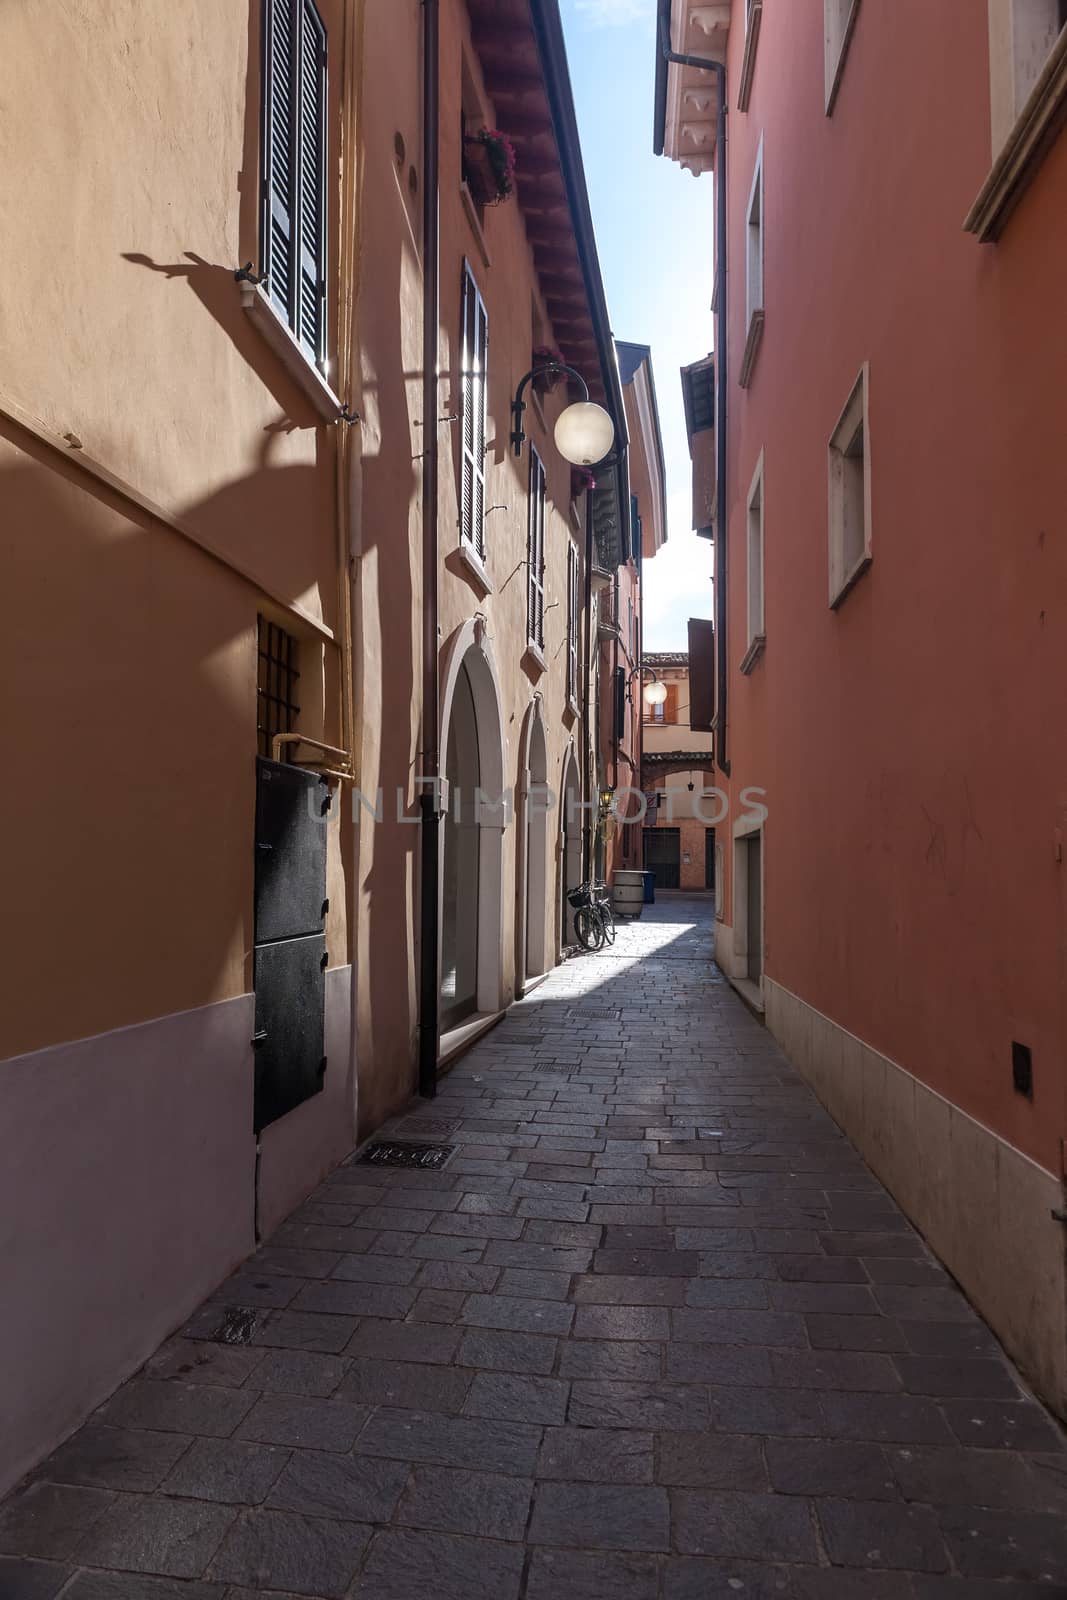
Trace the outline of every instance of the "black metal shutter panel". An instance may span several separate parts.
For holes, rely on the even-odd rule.
[[[262,259],[269,295],[289,323],[291,317],[293,278],[293,155],[296,131],[296,108],[293,95],[293,55],[294,51],[293,0],[263,0],[264,52],[263,93],[264,98]]]
[[[299,279],[295,332],[317,362],[325,356],[326,226],[326,33],[311,0],[301,0],[298,63],[299,106],[298,143],[296,170],[297,206],[299,221]]]
[[[688,619],[689,668],[689,725],[693,731],[710,732],[714,730],[715,671],[714,626],[712,621],[704,619]]]
[[[328,800],[328,789],[316,775],[293,766],[260,759],[257,764],[255,907],[255,940],[256,944],[324,931],[327,828],[322,806]]]
[[[255,1025],[258,1042],[255,1059],[254,1132],[259,1131],[322,1090],[324,1083],[325,962],[326,958],[324,934],[257,945],[254,959]]]

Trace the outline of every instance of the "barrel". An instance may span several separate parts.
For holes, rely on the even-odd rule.
[[[618,869],[614,872],[613,891],[613,904],[617,915],[637,918],[641,916],[644,900],[644,872],[627,869]]]

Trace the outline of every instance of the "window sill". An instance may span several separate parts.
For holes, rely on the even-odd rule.
[[[830,80],[827,88],[825,112],[827,117],[832,115],[844,70],[845,63],[856,21],[860,0],[853,0],[843,33],[840,47]]]
[[[738,381],[742,388],[748,387],[762,338],[765,320],[765,313],[762,308],[753,312],[750,319],[747,336],[742,358]]]
[[[1067,106],[1067,29],[1054,45],[1042,72],[996,160],[988,177],[963,225],[964,230],[977,236],[981,242],[996,242],[1013,211],[1041,165],[1049,146],[1059,129],[1062,116]]]
[[[462,204],[477,245],[478,251],[483,263],[487,267],[491,267],[491,260],[477,208],[466,182],[460,182],[460,193]]]
[[[753,0],[748,15],[744,50],[741,67],[737,99],[738,110],[747,111],[749,102],[762,15],[762,0]]]
[[[493,585],[483,562],[469,541],[465,538],[461,537],[459,548],[460,559],[468,570],[482,596],[488,596],[494,592]]]
[[[542,675],[547,669],[548,663],[541,648],[533,641],[528,641],[522,659],[521,664],[532,669],[537,676]]]
[[[573,718],[578,719],[580,715],[579,706],[572,695],[568,693],[566,710]]]
[[[261,286],[244,282],[240,285],[242,302],[253,323],[307,398],[326,422],[336,421],[342,410],[341,401],[297,341],[272,304]]]
[[[752,672],[757,663],[764,654],[767,637],[763,634],[756,634],[752,639],[747,650],[740,663],[739,669],[741,673],[747,676]]]
[[[831,591],[829,605],[832,610],[838,609],[860,578],[870,567],[872,563],[872,556],[866,552],[845,577],[835,592]]]

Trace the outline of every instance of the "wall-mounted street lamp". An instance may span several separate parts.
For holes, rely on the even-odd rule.
[[[511,439],[514,455],[519,456],[526,438],[522,421],[526,406],[523,398],[526,387],[532,379],[543,374],[568,374],[579,386],[584,398],[567,406],[558,417],[554,430],[555,443],[560,455],[572,465],[588,467],[598,464],[607,456],[614,442],[615,430],[611,417],[603,408],[590,400],[587,383],[574,368],[562,363],[548,363],[531,369],[520,381],[512,405],[512,427]]]
[[[643,685],[642,697],[646,705],[652,706],[664,704],[668,695],[667,685],[660,680],[653,668],[641,664],[631,670],[627,685],[627,697],[632,701],[631,689],[634,677],[648,675],[651,681]]]

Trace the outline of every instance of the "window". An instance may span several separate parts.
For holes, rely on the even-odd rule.
[[[836,98],[859,7],[860,0],[824,0],[824,72],[825,76],[826,114],[831,115]]]
[[[868,422],[868,369],[865,363],[829,442],[829,604],[836,609],[871,562],[869,429]]]
[[[738,109],[746,112],[748,108],[762,16],[762,0],[746,0],[745,11],[745,42],[737,97]]]
[[[326,32],[312,0],[264,0],[264,51],[261,258],[268,296],[306,354],[321,367],[326,355],[326,167],[327,145],[326,96]]]
[[[545,468],[537,452],[531,446],[528,516],[527,570],[528,578],[528,643],[541,652],[544,647],[544,543],[546,496]]]
[[[764,590],[764,458],[762,450],[747,495],[747,619],[748,645],[740,667],[743,673],[750,673],[762,653],[765,643]]]
[[[296,697],[299,676],[299,645],[297,640],[280,627],[259,615],[257,647],[257,730],[258,752],[261,757],[272,760],[272,741],[277,734],[295,732],[300,710]]]
[[[567,665],[567,698],[572,706],[577,707],[578,676],[579,592],[579,561],[577,548],[572,541],[568,541],[568,596],[567,629],[568,656]]]
[[[462,539],[467,542],[481,561],[485,555],[485,453],[486,449],[488,324],[485,306],[468,263],[464,262],[463,278],[460,392],[462,453],[460,523]]]
[[[747,333],[738,382],[744,387],[748,385],[763,329],[764,319],[764,251],[763,228],[764,201],[763,190],[763,143],[762,136],[756,158],[748,206],[746,236],[746,275]]]
[[[1067,0],[989,0],[989,46],[992,148],[993,167],[963,226],[984,241],[995,240],[1039,167],[1060,126],[1062,109],[1067,101]]]

